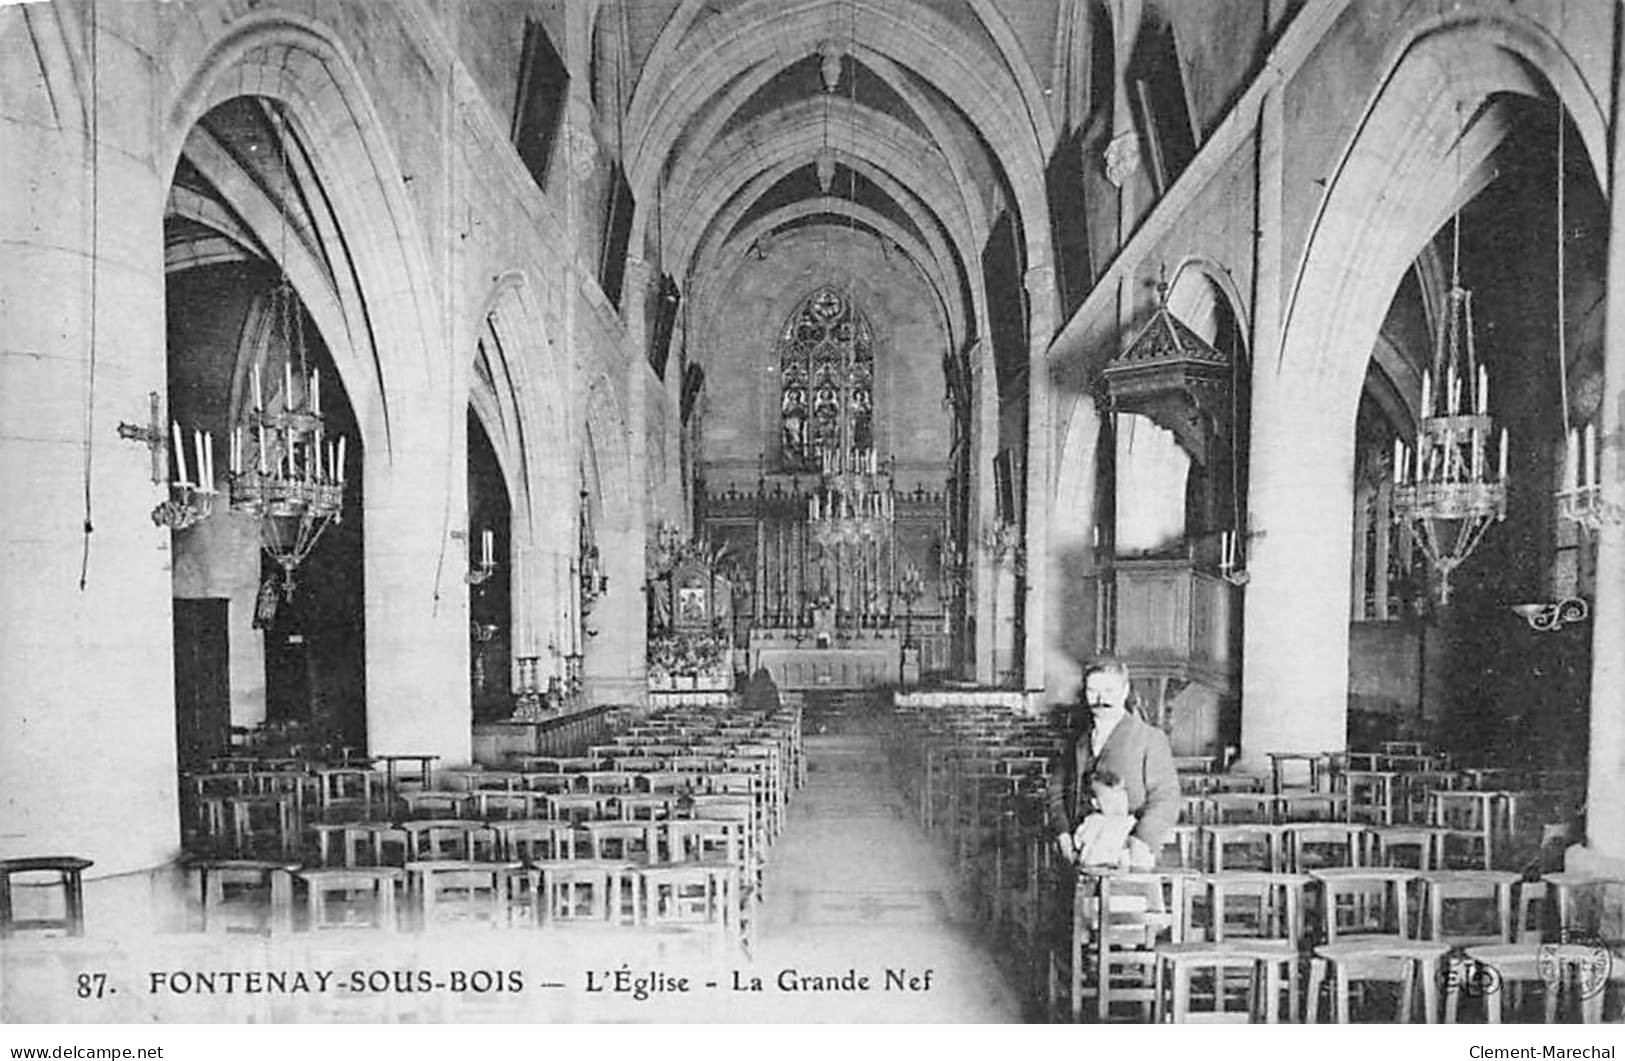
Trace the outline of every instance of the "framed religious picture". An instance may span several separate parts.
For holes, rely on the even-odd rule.
[[[712,624],[713,612],[711,573],[708,567],[702,563],[691,561],[679,565],[672,573],[672,626],[679,631],[707,631]]]

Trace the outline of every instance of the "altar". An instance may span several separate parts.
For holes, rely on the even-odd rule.
[[[759,628],[751,630],[749,638],[750,673],[765,668],[781,691],[796,691],[814,689],[853,689],[896,686],[900,680],[902,661],[902,640],[896,628],[846,630],[832,638],[816,637],[810,628],[794,629]]]

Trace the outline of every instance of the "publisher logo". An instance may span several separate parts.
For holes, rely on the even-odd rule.
[[[1573,983],[1582,998],[1592,998],[1604,990],[1612,973],[1613,955],[1605,941],[1593,934],[1565,930],[1557,943],[1541,943],[1537,956],[1537,969],[1547,987],[1556,988]]]

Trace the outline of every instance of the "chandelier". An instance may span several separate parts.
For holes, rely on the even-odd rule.
[[[855,448],[847,450],[826,450],[821,453],[821,473],[818,487],[808,500],[808,519],[813,540],[824,548],[887,540],[896,513],[890,463],[882,466],[873,450]]]
[[[282,367],[282,393],[275,407],[267,409],[259,363],[253,366],[253,408],[245,412],[231,432],[231,508],[254,515],[260,523],[260,546],[282,569],[282,596],[293,600],[293,570],[303,563],[330,524],[339,522],[344,512],[345,438],[330,438],[322,417],[322,370],[306,372],[303,311],[286,275],[271,294],[271,310],[287,356]]]
[[[1508,439],[1504,428],[1500,430],[1495,462],[1490,461],[1495,427],[1488,411],[1489,380],[1486,367],[1478,362],[1474,344],[1470,293],[1460,286],[1458,273],[1449,292],[1447,311],[1435,348],[1432,371],[1423,373],[1421,416],[1414,452],[1397,438],[1394,451],[1394,517],[1414,524],[1422,550],[1439,574],[1439,601],[1449,604],[1451,574],[1471,554],[1490,526],[1506,517]]]
[[[306,559],[327,527],[342,518],[346,472],[346,439],[330,437],[322,418],[320,374],[308,368],[303,308],[285,271],[272,291],[268,305],[273,341],[279,340],[283,356],[282,391],[273,407],[266,406],[260,357],[252,365],[252,404],[232,427],[229,452],[232,509],[258,518],[262,550],[282,568],[283,598],[291,601],[295,586],[293,571]],[[297,199],[284,133],[273,129],[283,176],[282,245],[286,257],[290,210]]]
[[[1508,437],[1503,427],[1493,469],[1489,458],[1496,426],[1488,412],[1489,380],[1486,366],[1479,362],[1475,345],[1471,295],[1460,283],[1460,206],[1452,218],[1452,274],[1444,317],[1439,326],[1430,371],[1424,369],[1414,461],[1410,450],[1396,437],[1394,451],[1394,518],[1412,523],[1422,551],[1439,574],[1438,599],[1443,606],[1450,602],[1452,573],[1470,556],[1490,526],[1506,517]],[[1460,170],[1461,121],[1458,103],[1456,163],[1458,189],[1462,184]]]

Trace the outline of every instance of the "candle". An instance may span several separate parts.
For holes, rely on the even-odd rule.
[[[1474,481],[1481,479],[1482,461],[1482,442],[1479,429],[1475,427],[1470,431],[1471,461],[1471,476]]]
[[[320,385],[319,368],[313,371],[311,395],[311,412],[315,415],[320,415]]]
[[[1477,408],[1477,413],[1482,416],[1487,414],[1488,382],[1486,366],[1480,365],[1478,371]]]
[[[1585,429],[1583,441],[1583,451],[1582,472],[1584,479],[1583,485],[1592,486],[1598,482],[1598,477],[1595,473],[1595,424],[1588,424]]]
[[[482,536],[482,561],[485,566],[491,566],[493,563],[493,531],[490,529],[484,529]]]
[[[1504,427],[1501,432],[1501,442],[1499,456],[1499,479],[1504,482],[1507,476],[1507,433]]]
[[[1403,443],[1397,436],[1394,441],[1393,468],[1393,485],[1398,485],[1402,482],[1403,456]]]
[[[1426,419],[1430,414],[1430,402],[1431,398],[1430,373],[1425,369],[1422,380],[1421,416]]]
[[[268,448],[267,429],[263,423],[258,426],[259,441],[258,460],[260,475],[268,474]]]
[[[1447,428],[1444,435],[1442,472],[1441,478],[1447,481],[1453,477],[1455,468],[1455,441],[1453,429]]]
[[[201,431],[194,429],[194,441],[195,465],[198,475],[197,487],[201,490],[207,491],[209,485],[203,438]]]
[[[345,449],[346,437],[341,435],[338,442],[338,454],[337,477],[340,483],[345,482],[347,473],[345,458]]]
[[[284,366],[284,409],[290,411],[294,409],[292,382],[291,361],[285,361]]]
[[[1567,433],[1563,483],[1565,490],[1572,492],[1576,490],[1578,485],[1578,442],[1579,434],[1578,429],[1572,429]]]
[[[188,485],[188,478],[184,446],[181,433],[177,423],[172,420],[172,433],[176,467],[177,484],[183,486]]]
[[[256,362],[253,366],[253,389],[254,407],[256,411],[263,411],[263,399],[261,381],[261,366]]]

